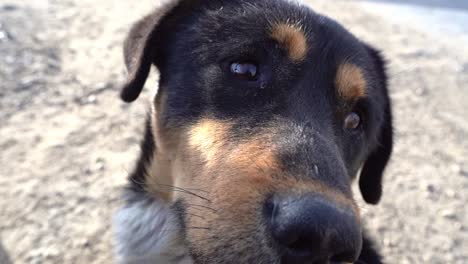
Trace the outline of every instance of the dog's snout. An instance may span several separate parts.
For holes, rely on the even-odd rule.
[[[357,258],[361,250],[362,242],[361,228],[351,208],[342,208],[328,200],[318,195],[310,195],[310,196],[274,198],[268,200],[265,205],[265,218],[268,223],[269,229],[274,242],[278,247],[283,263],[329,263],[329,261],[344,262],[354,262]]]

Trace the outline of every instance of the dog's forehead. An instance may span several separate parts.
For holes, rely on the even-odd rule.
[[[303,59],[308,55],[319,55],[323,57],[332,54],[339,60],[352,60],[362,53],[362,46],[357,39],[339,24],[325,16],[316,13],[309,8],[294,1],[274,0],[276,1],[216,1],[216,4],[210,4],[202,5],[194,12],[194,16],[183,23],[183,29],[187,30],[192,37],[183,40],[190,42],[192,51],[197,52],[213,53],[218,50],[235,49],[239,47],[261,45],[270,40],[274,40],[287,51],[291,59],[297,62]]]

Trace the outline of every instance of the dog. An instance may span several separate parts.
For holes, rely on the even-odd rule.
[[[359,208],[352,193],[351,184],[357,177],[363,199],[370,204],[377,204],[381,198],[383,173],[392,152],[392,120],[384,58],[378,50],[358,39],[332,19],[316,13],[301,3],[285,0],[173,0],[165,3],[132,26],[124,45],[124,57],[129,74],[120,96],[126,102],[137,100],[153,65],[159,70],[159,86],[147,119],[141,153],[123,196],[124,204],[116,213],[114,219],[117,258],[120,263],[335,263],[383,263],[383,258],[364,230]]]

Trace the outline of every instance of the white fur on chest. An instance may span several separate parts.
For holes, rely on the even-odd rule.
[[[176,218],[170,207],[161,201],[150,199],[133,200],[132,199],[114,215],[114,231],[116,239],[116,243],[115,247],[118,263],[132,263],[147,264],[151,263],[184,264],[191,264],[193,262],[186,247]]]

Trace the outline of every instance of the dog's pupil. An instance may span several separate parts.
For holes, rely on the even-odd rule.
[[[359,126],[361,121],[360,117],[357,113],[353,112],[349,114],[348,114],[346,118],[345,119],[345,128],[350,129],[355,129]]]
[[[243,63],[235,62],[231,64],[230,69],[233,74],[243,77],[247,77],[250,79],[256,77],[257,73],[257,67],[255,64],[251,63]]]

